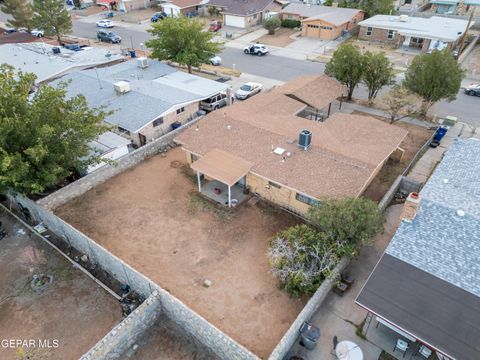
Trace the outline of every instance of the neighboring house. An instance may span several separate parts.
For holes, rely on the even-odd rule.
[[[400,10],[409,11],[415,11],[428,4],[428,0],[396,0],[394,3],[395,8]]]
[[[80,94],[86,98],[90,106],[95,108],[103,107],[105,111],[112,111],[104,120],[109,124],[116,126],[119,133],[130,140],[137,146],[141,146],[198,116],[199,102],[214,95],[227,90],[229,85],[189,74],[157,61],[140,58],[97,70],[79,71],[68,75],[54,82],[70,81],[67,91],[68,95],[73,96]]]
[[[301,76],[271,91],[211,113],[178,136],[175,141],[183,146],[192,169],[197,170],[200,191],[213,180],[228,187],[230,193],[239,193],[239,189],[245,188],[261,197],[293,212],[305,214],[311,206],[322,199],[360,196],[408,133],[400,128],[375,119],[371,117],[339,113],[330,114],[338,107],[338,100],[345,91],[344,87],[328,76]]]
[[[474,360],[480,359],[480,185],[480,141],[476,139],[455,141],[424,187],[416,202],[407,199],[399,228],[356,299],[357,304],[369,311],[369,317],[374,323],[369,324],[367,334],[374,331],[377,339],[387,337],[379,335],[379,331],[391,333],[393,339],[411,340],[409,347],[413,350],[422,345],[435,352],[439,359]],[[388,344],[390,352],[395,344]],[[375,328],[380,323],[380,328]]]
[[[276,0],[210,0],[208,3],[208,7],[217,9],[223,17],[223,25],[241,28],[249,28],[256,25],[260,25],[264,20],[267,14],[271,12],[278,12],[281,10],[283,2]]]
[[[150,0],[96,0],[96,4],[99,5],[99,4],[107,6],[111,9],[116,10],[123,12],[127,12],[136,10],[150,8],[151,4]]]
[[[93,153],[103,159],[110,160],[116,160],[125,155],[129,153],[129,149],[130,141],[110,131],[107,131],[99,136],[98,138],[90,143],[90,147],[92,148],[92,155]],[[88,174],[100,168],[106,164],[106,162],[101,162],[94,165],[89,166],[87,170],[87,174]]]
[[[158,2],[158,4],[168,16],[177,17],[181,14],[185,16],[197,16],[199,12],[203,8],[203,4],[207,1],[205,0],[170,0],[168,1],[162,0]]]
[[[332,40],[341,36],[344,32],[348,32],[358,28],[358,24],[364,17],[364,11],[357,9],[351,9],[318,5],[314,5],[298,3],[291,3],[284,8],[281,12],[282,19],[297,20],[301,21],[302,25],[302,36],[317,38],[324,40]]]
[[[381,15],[377,15],[359,23],[360,27],[359,39],[386,44],[397,47],[407,47],[421,49],[422,52],[428,52],[434,49],[442,49],[446,47],[453,49],[456,47],[467,27],[468,21],[435,16],[429,18],[411,17],[404,15],[397,16]]]
[[[460,15],[465,15],[470,14],[473,10],[478,16],[480,12],[480,0],[430,0],[431,7],[431,11],[435,13],[441,14]]]
[[[37,77],[36,84],[51,81],[70,72],[118,62],[123,60],[123,56],[119,54],[113,54],[110,50],[102,48],[85,48],[80,51],[73,51],[60,47],[38,42],[36,43],[10,44],[0,45],[0,64],[6,63],[15,67],[15,69],[24,72],[34,73]],[[57,49],[58,53],[53,51]]]

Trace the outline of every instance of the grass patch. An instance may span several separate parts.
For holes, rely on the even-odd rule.
[[[377,359],[380,360],[396,360],[396,358],[389,354],[383,350],[382,349],[382,353],[381,353],[379,358]]]
[[[208,64],[203,64],[202,66],[201,64],[201,69],[217,73],[224,75],[229,76],[239,77],[241,75],[241,71],[235,69],[222,66],[215,66]]]
[[[209,212],[213,214],[221,223],[225,223],[233,220],[237,213],[231,209],[225,207],[220,204],[216,204],[207,199],[197,192],[190,192],[190,201],[188,205],[188,211],[193,214],[200,210]]]
[[[356,328],[355,334],[359,337],[364,340],[367,340],[366,336],[363,334],[363,330],[366,320],[366,318],[359,324],[358,325],[351,321],[347,319],[345,319],[343,320],[350,324]]]

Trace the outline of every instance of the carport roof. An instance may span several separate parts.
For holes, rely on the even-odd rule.
[[[232,186],[248,173],[254,164],[241,158],[222,150],[214,148],[198,160],[191,164],[192,169],[230,186]]]

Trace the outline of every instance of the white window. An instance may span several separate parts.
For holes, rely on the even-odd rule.
[[[387,40],[388,39],[393,39],[395,35],[395,31],[393,30],[388,30]]]
[[[366,36],[371,36],[372,34],[373,28],[371,27],[367,27]]]

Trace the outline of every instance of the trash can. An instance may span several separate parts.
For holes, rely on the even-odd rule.
[[[182,124],[180,122],[176,121],[177,122],[173,122],[171,125],[172,130],[174,130],[182,126]]]
[[[129,53],[131,57],[132,58],[136,58],[136,51],[134,50],[130,50]]]
[[[320,336],[320,329],[314,326],[307,322],[304,322],[301,327],[299,331],[300,333],[300,345],[304,346],[306,349],[310,350],[314,349],[318,340]]]

